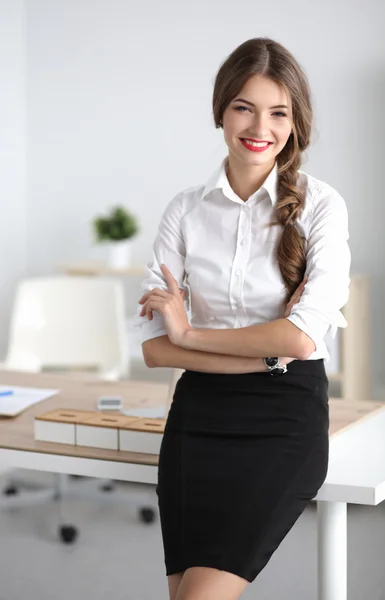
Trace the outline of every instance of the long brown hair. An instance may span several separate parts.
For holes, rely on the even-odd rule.
[[[301,164],[301,155],[310,143],[313,115],[310,90],[307,78],[303,70],[294,57],[284,46],[268,37],[249,39],[236,48],[221,65],[215,79],[213,94],[213,114],[216,127],[221,127],[223,113],[227,106],[241,90],[250,77],[257,74],[263,75],[283,86],[292,103],[293,129],[285,146],[276,158],[278,169],[278,197],[275,209],[276,220],[268,225],[280,225],[284,228],[276,249],[278,263],[287,291],[287,301],[304,277],[306,267],[305,240],[300,234],[295,224],[305,202],[305,194],[297,186],[298,170]]]

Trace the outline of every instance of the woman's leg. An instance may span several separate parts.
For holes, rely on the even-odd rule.
[[[183,572],[178,573],[168,576],[168,580],[169,594],[170,600],[176,600],[178,589],[184,573],[186,571],[181,571]]]
[[[235,574],[209,567],[191,567],[185,571],[177,593],[176,600],[210,600],[214,599],[223,600],[238,600],[247,586],[249,582],[245,579]]]

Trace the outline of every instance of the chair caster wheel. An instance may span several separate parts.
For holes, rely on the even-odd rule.
[[[19,494],[19,490],[16,486],[12,485],[10,485],[3,490],[3,495],[8,496],[14,496],[18,494]]]
[[[101,489],[102,492],[110,492],[114,491],[115,487],[113,484],[104,484],[106,485],[102,485],[100,489]]]
[[[58,531],[61,542],[65,543],[66,544],[70,544],[75,542],[78,535],[78,530],[76,527],[72,526],[60,526]]]
[[[150,523],[154,521],[155,519],[155,511],[151,508],[141,508],[139,511],[140,520],[146,523]]]

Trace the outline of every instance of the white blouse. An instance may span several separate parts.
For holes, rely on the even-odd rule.
[[[286,290],[274,253],[282,229],[280,225],[265,227],[274,217],[274,206],[277,201],[277,163],[261,187],[244,202],[231,188],[226,173],[227,156],[205,184],[188,188],[178,193],[165,208],[153,246],[153,258],[147,263],[145,277],[141,285],[143,293],[157,287],[167,290],[167,285],[159,264],[164,263],[177,281],[180,288],[186,290],[184,302],[191,326],[195,328],[226,329],[251,326],[284,317]],[[288,319],[314,341],[316,349],[308,359],[330,358],[324,339],[328,331],[334,339],[338,327],[346,327],[347,323],[340,310],[347,302],[349,294],[351,256],[348,244],[348,214],[345,202],[338,192],[329,185],[299,170],[298,186],[306,191],[304,210],[297,220],[299,231],[307,240],[306,252],[308,281],[300,301],[294,305]],[[140,332],[141,342],[167,334],[161,313],[154,311],[152,320],[139,316],[143,305],[138,305],[134,321]]]

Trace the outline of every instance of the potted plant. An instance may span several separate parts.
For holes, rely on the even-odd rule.
[[[131,265],[131,239],[140,231],[136,217],[122,206],[115,206],[107,216],[98,216],[93,219],[93,227],[97,242],[103,243],[108,242],[109,248],[108,263],[113,268],[124,268]]]

